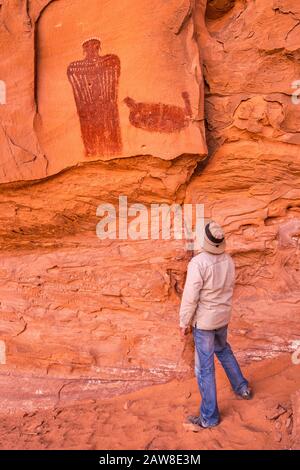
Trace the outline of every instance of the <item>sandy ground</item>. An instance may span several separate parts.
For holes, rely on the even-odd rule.
[[[221,368],[217,365],[218,398],[222,421],[218,427],[198,432],[186,430],[183,424],[187,414],[197,414],[200,399],[195,379],[171,382],[163,385],[155,386],[109,400],[82,402],[74,406],[44,410],[31,413],[17,412],[9,415],[1,414],[0,437],[0,449],[199,449],[290,449],[292,444],[293,417],[290,398],[292,393],[300,388],[300,367],[292,364],[290,355],[283,355],[275,359],[254,363],[242,370],[252,384],[255,395],[252,401],[244,401],[235,397]]]

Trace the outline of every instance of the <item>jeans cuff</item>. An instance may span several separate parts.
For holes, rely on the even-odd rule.
[[[238,394],[241,394],[248,388],[249,384],[247,380],[246,380],[237,388],[239,389],[233,391]]]

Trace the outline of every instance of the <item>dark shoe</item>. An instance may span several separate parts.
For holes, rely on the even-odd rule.
[[[249,387],[244,390],[244,391],[239,394],[238,394],[242,399],[247,400],[251,400],[253,396],[252,391]]]
[[[220,423],[218,423],[211,425],[204,425],[201,420],[201,417],[199,416],[188,416],[187,419],[188,422],[194,425],[196,425],[203,429],[210,428],[217,426]]]

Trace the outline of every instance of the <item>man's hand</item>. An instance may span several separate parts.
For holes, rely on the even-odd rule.
[[[190,326],[186,327],[180,327],[180,335],[182,340],[186,338],[185,337],[189,334],[191,330]]]

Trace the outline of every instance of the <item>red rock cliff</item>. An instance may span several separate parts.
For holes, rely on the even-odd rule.
[[[0,125],[1,163],[0,167],[1,237],[0,277],[1,393],[4,406],[42,406],[62,400],[118,394],[170,379],[189,370],[192,355],[182,350],[177,331],[178,305],[189,255],[181,241],[125,240],[99,240],[96,235],[97,207],[101,202],[117,204],[119,195],[126,195],[131,203],[204,203],[206,216],[216,218],[224,227],[238,270],[232,324],[233,339],[243,360],[270,357],[293,348],[293,341],[299,339],[299,266],[300,196],[299,135],[300,113],[295,82],[300,79],[299,56],[300,8],[296,0],[209,0],[192,0],[99,2],[95,0],[1,0],[0,5]]]

